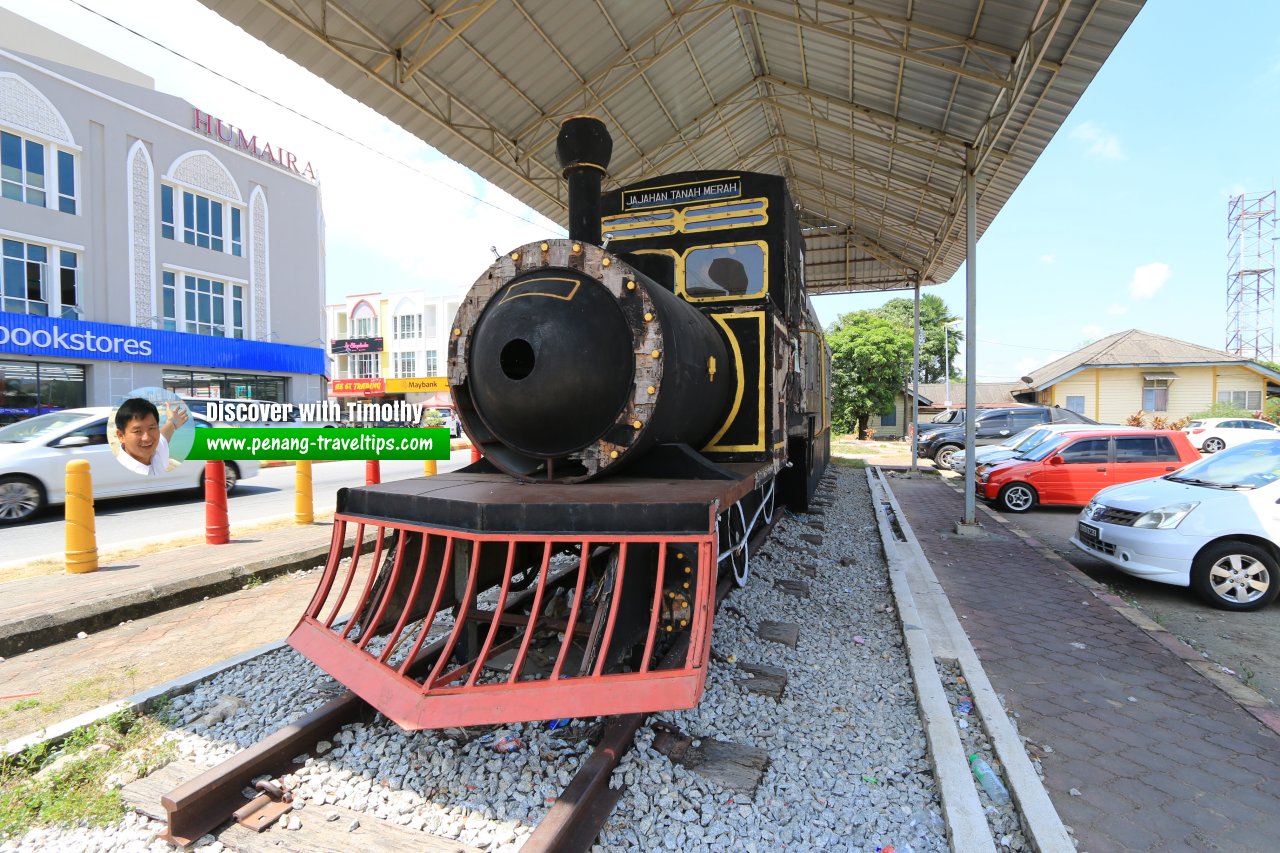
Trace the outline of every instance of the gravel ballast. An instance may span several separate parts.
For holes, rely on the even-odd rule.
[[[654,715],[696,739],[709,738],[765,749],[770,759],[758,789],[748,794],[730,791],[653,750],[654,729],[645,726],[615,772],[611,784],[627,788],[600,838],[596,850],[874,850],[892,844],[898,853],[947,850],[946,832],[864,471],[834,468],[824,482],[824,510],[782,519],[762,552],[751,557],[751,582],[729,598],[716,620],[705,696],[696,709]],[[324,820],[330,804],[491,851],[517,851],[590,751],[597,722],[583,719],[553,731],[540,722],[485,729],[405,733],[379,716],[372,723],[347,726],[320,755],[307,759],[283,779],[305,806],[292,814],[301,822]],[[180,725],[171,735],[180,757],[208,768],[335,696],[342,687],[287,647],[221,673],[171,703]],[[33,830],[22,838],[0,843],[0,853],[58,849],[107,851],[168,850],[154,822],[132,816],[106,829]],[[784,667],[790,679],[780,700],[756,695],[734,682],[747,677],[739,662]],[[796,648],[756,638],[756,628],[765,620],[796,623],[801,628]],[[807,580],[809,597],[797,597],[774,585],[779,580]],[[493,747],[509,735],[520,742],[515,752],[499,753]],[[222,845],[208,837],[200,843],[216,852]],[[353,847],[362,834],[352,827]]]

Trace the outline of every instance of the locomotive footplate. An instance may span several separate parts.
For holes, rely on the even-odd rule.
[[[696,706],[705,681],[718,573],[737,559],[741,524],[725,525],[727,514],[752,519],[772,511],[772,465],[748,463],[724,466],[732,479],[676,480],[619,477],[575,485],[523,484],[501,474],[454,473],[340,491],[330,554],[318,588],[289,640],[291,645],[406,730],[668,710]],[[660,663],[675,637],[689,632],[688,652],[680,661]],[[438,652],[430,665],[413,666],[429,648]],[[348,540],[353,540],[350,560],[341,558]]]

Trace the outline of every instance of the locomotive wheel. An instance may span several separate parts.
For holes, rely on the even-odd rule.
[[[726,560],[733,573],[735,584],[739,587],[745,587],[749,579],[749,563],[748,528],[741,500],[727,511],[722,520],[724,528],[723,538],[727,544],[726,550],[722,552],[721,560]]]

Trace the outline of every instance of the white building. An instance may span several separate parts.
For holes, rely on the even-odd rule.
[[[420,291],[352,294],[343,303],[326,305],[327,334],[332,362],[330,394],[335,397],[383,397],[408,401],[439,403],[443,399],[432,395],[447,391],[447,354],[452,321],[463,298],[462,294],[431,297]]]
[[[313,165],[259,128],[255,133],[181,99],[155,91],[147,78],[0,8],[0,423],[73,406],[114,404],[141,386],[164,387],[186,396],[249,397],[286,402],[318,401],[325,391],[323,217]]]

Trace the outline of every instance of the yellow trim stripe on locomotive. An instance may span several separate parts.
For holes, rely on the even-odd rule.
[[[711,450],[730,427],[738,415],[744,394],[743,373],[743,358],[740,346],[736,336],[730,330],[720,315],[710,315],[710,319],[720,325],[724,332],[731,348],[735,369],[736,386],[734,400],[727,418],[717,432],[703,448],[703,450]]]
[[[732,199],[696,205],[681,209],[670,208],[638,209],[602,218],[602,233],[609,233],[614,241],[656,236],[668,236],[679,233],[699,233],[767,225],[769,218],[767,197],[747,199]],[[735,218],[749,220],[730,224],[701,225]]]
[[[708,444],[703,447],[703,451],[722,452],[738,452],[761,451],[765,449],[765,339],[765,311],[751,311],[736,313],[713,314],[709,317],[723,328],[733,349],[738,384],[734,404],[725,422]],[[729,328],[728,320],[755,318],[759,325],[759,376],[757,427],[758,441],[749,445],[716,445],[732,425],[740,410],[744,390],[742,379],[744,372],[744,362],[742,352],[736,336]]]
[[[540,276],[540,277],[519,282],[516,286],[508,290],[499,304],[503,304],[514,299],[533,296],[541,296],[568,301],[572,301],[581,285],[580,281],[568,278],[552,276]],[[567,294],[560,294],[534,290],[517,292],[516,288],[522,288],[526,285],[534,285],[543,282],[561,282],[571,285]]]

